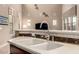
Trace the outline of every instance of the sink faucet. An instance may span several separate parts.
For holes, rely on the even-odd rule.
[[[46,32],[44,32],[46,36],[47,41],[51,40],[50,39],[50,31],[48,30],[43,30]],[[43,23],[47,23],[47,21],[42,21],[40,25],[40,28],[42,28]],[[53,37],[52,41],[54,41],[54,37]]]
[[[46,35],[47,33],[47,41],[49,41],[50,37],[50,33],[48,29]]]
[[[50,32],[48,29],[46,34],[47,34],[46,40],[47,39],[48,42],[50,39],[50,35],[51,37]],[[54,43],[54,37],[53,35],[52,40]]]

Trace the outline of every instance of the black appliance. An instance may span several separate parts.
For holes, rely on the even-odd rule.
[[[41,23],[43,24],[39,23],[36,23],[35,25],[35,29],[42,30],[48,30],[48,24],[46,23]],[[41,25],[41,29],[40,27]]]

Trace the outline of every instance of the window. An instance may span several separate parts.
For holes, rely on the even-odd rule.
[[[76,30],[76,19],[77,19],[75,15],[73,18],[73,26],[72,24],[73,28],[71,29]]]
[[[72,16],[74,17],[66,17],[64,20],[64,30],[76,30],[76,20],[77,20],[76,16]]]

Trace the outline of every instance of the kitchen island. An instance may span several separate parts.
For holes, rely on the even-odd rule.
[[[54,41],[56,42],[52,41],[48,41],[43,39],[28,37],[18,37],[10,40],[9,39],[10,47],[14,46],[13,47],[19,48],[19,50],[20,50],[25,53],[21,53],[21,52],[18,54],[72,54],[77,53],[75,54],[79,53],[79,45],[66,43],[58,42]],[[11,54],[16,54],[17,50],[15,49],[14,53]],[[11,52],[14,50],[10,51]]]
[[[32,37],[34,37],[34,33],[36,35],[40,35],[40,37],[35,36],[38,38],[42,37],[42,36],[46,38],[45,39],[48,38],[44,36],[48,36],[48,35],[52,38],[49,40],[54,40],[59,41],[66,42],[79,44],[79,31],[74,31],[60,30],[42,30],[28,29],[18,29],[16,30],[15,31],[15,35],[16,37],[20,35],[18,34],[27,34],[27,33],[31,34],[31,38]],[[33,36],[32,35],[33,33]],[[43,39],[44,39],[44,38],[43,38]]]

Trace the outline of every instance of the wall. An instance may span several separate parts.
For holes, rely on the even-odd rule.
[[[5,44],[10,38],[9,30],[9,26],[7,25],[0,25],[0,28],[3,28],[1,29],[0,30],[0,45]]]
[[[10,38],[9,30],[9,26],[7,25],[0,25],[0,46],[6,43]],[[0,16],[4,16],[8,17],[8,5],[1,5],[0,3]]]
[[[8,5],[4,4],[0,4],[0,15],[5,16],[9,17],[8,16]]]
[[[36,10],[34,6],[34,4],[29,4],[25,5],[22,5],[22,11],[23,15],[22,13],[23,17],[23,23],[26,24],[27,19],[31,19],[32,23],[31,21],[31,26],[27,27],[33,29],[35,28],[35,23],[42,22],[44,20],[45,20],[48,22],[49,28],[50,29],[54,29],[52,30],[56,29],[61,30],[62,26],[62,20],[61,22],[62,18],[61,20],[62,14],[62,6],[61,5],[47,4],[38,4],[39,10]],[[45,19],[45,17],[41,15],[43,13],[41,12],[46,12],[49,16],[49,18],[47,19]],[[52,20],[55,19],[57,20],[57,25],[55,26],[52,25]]]

